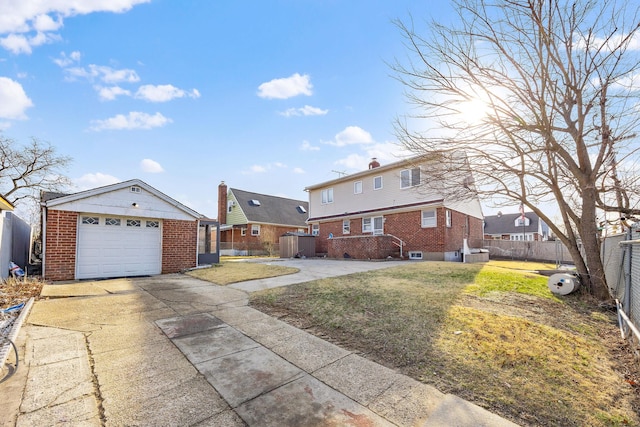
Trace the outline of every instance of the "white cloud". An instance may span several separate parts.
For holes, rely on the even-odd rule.
[[[11,122],[6,122],[0,121],[0,131],[6,130],[10,128],[11,126]]]
[[[60,67],[65,68],[69,66],[75,62],[78,62],[81,58],[81,53],[78,51],[73,51],[68,55],[64,52],[60,52],[60,57],[56,59],[53,59],[53,62]]]
[[[93,125],[90,129],[95,131],[108,130],[130,130],[141,129],[146,130],[158,127],[162,127],[173,121],[158,112],[152,115],[142,112],[130,112],[127,116],[120,114],[104,120],[98,120],[92,121]]]
[[[28,54],[32,52],[32,47],[60,40],[60,36],[56,33],[64,24],[65,18],[97,12],[105,12],[122,13],[128,11],[137,4],[149,2],[151,0],[99,0],[87,1],[67,0],[45,1],[29,1],[25,0],[11,1],[0,1],[0,7],[3,11],[0,15],[0,35],[7,35],[0,40],[0,46],[16,54],[24,53]]]
[[[141,169],[143,172],[152,173],[160,173],[164,172],[164,170],[161,165],[157,162],[151,159],[143,159],[140,164]]]
[[[105,87],[99,86],[94,86],[97,92],[100,99],[109,101],[114,100],[119,96],[130,96],[131,92],[118,86]]]
[[[335,162],[336,165],[343,166],[354,171],[361,171],[367,169],[371,159],[375,157],[380,164],[383,165],[399,161],[399,160],[413,156],[414,154],[404,148],[393,142],[387,142],[383,143],[378,143],[371,145],[367,145],[363,154],[353,153],[344,158],[340,159]]]
[[[300,148],[301,150],[306,151],[316,151],[320,150],[320,147],[311,145],[307,140],[304,140]]]
[[[116,177],[98,172],[96,173],[90,173],[86,174],[79,178],[73,180],[73,182],[77,190],[77,191],[81,191],[94,188],[114,184],[122,181]]]
[[[166,102],[176,98],[180,98],[184,97],[199,98],[200,94],[198,90],[194,89],[192,91],[188,92],[182,89],[177,88],[169,84],[167,85],[144,85],[139,88],[135,95],[136,98],[145,100],[151,102]]]
[[[334,140],[330,141],[325,141],[326,144],[332,145],[340,147],[357,144],[370,144],[374,142],[372,137],[370,133],[361,128],[357,126],[348,126],[343,130],[336,135]]]
[[[303,174],[305,173],[304,169],[297,167],[295,167],[292,171],[293,173],[298,174]]]
[[[7,77],[0,77],[0,118],[5,119],[26,119],[25,109],[33,106],[33,102],[31,100],[26,94],[21,84]]]
[[[267,168],[263,166],[259,165],[252,165],[249,169],[248,171],[243,172],[244,174],[259,173],[265,173],[267,170]]]
[[[106,83],[112,84],[119,83],[134,83],[139,81],[140,79],[135,70],[129,69],[114,69],[110,67],[90,64],[88,69],[81,67],[66,68],[65,71],[68,75],[70,80],[75,80],[75,78],[84,78],[90,81],[97,79]]]
[[[262,98],[271,99],[285,99],[301,95],[311,96],[313,86],[310,82],[310,75],[301,75],[296,73],[287,78],[274,79],[268,82],[262,83],[258,88],[258,96]]]
[[[278,114],[282,115],[286,117],[297,116],[305,116],[326,115],[329,110],[323,110],[319,108],[310,106],[306,104],[304,107],[298,108],[290,108]]]

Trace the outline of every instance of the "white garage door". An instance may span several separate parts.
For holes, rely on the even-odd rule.
[[[160,274],[161,270],[161,220],[91,215],[81,214],[79,219],[76,264],[76,279],[134,276]]]

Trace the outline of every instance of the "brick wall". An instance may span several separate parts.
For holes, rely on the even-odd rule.
[[[76,255],[76,244],[78,217],[78,213],[74,212],[55,210],[47,210],[46,225],[46,235],[45,270],[44,272],[46,280],[56,281],[63,280],[73,280],[75,277]]]
[[[442,254],[462,249],[463,243],[463,238],[468,238],[471,247],[481,247],[482,237],[482,219],[470,217],[457,211],[452,211],[451,227],[446,227],[446,216],[444,207],[436,209],[437,227],[425,228],[421,226],[421,211],[388,214],[384,215],[384,234],[390,234],[404,240],[403,255],[407,257],[409,251],[422,251],[427,259],[443,259]],[[371,236],[371,233],[362,234],[362,218],[350,219],[350,232],[347,236],[343,234],[343,219],[321,223],[316,241],[316,254],[325,253],[330,257],[342,257],[345,251],[356,258],[353,254],[365,253],[370,254],[369,249],[373,243],[366,243],[366,248],[360,245],[365,245],[364,241],[355,240],[351,239],[359,236]],[[378,248],[381,252],[375,256],[368,255],[364,258],[386,258],[390,253],[386,245],[380,242]],[[334,235],[334,240],[345,237],[340,243],[332,242],[329,238],[330,233]],[[393,244],[394,251],[391,256],[397,257],[399,253],[399,248]]]
[[[385,235],[377,236],[366,236],[336,237],[327,241],[328,249],[327,257],[332,258],[376,259],[384,259],[390,256],[397,258],[399,255],[399,248],[392,243],[393,238]]]
[[[162,238],[162,274],[173,273],[178,272],[184,269],[195,267],[197,264],[197,240],[198,226],[196,221],[187,221],[163,219]]]

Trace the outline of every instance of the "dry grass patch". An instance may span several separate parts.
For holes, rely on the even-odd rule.
[[[522,425],[611,426],[637,424],[640,397],[623,378],[621,365],[612,348],[621,349],[614,313],[603,311],[574,295],[559,300],[549,292],[546,277],[531,273],[540,267],[508,269],[505,265],[420,262],[398,267],[316,281],[252,294],[251,305],[391,368],[395,368],[414,378],[465,398]]]
[[[33,297],[37,299],[40,295],[44,282],[36,278],[19,279],[9,278],[4,281],[0,281],[0,308],[6,308],[25,302],[30,298]]]
[[[188,272],[189,275],[221,285],[225,285],[250,280],[273,277],[290,274],[297,273],[299,269],[279,265],[250,262],[239,260],[228,260],[208,268],[198,269]]]

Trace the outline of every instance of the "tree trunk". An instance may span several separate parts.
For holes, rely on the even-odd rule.
[[[583,284],[587,285],[591,294],[600,300],[606,300],[610,298],[608,287],[607,287],[601,255],[600,239],[598,235],[597,220],[595,212],[596,198],[595,187],[591,188],[585,189],[583,193],[582,215],[580,225],[580,234],[582,241],[585,260],[588,268],[588,277],[581,277]]]

